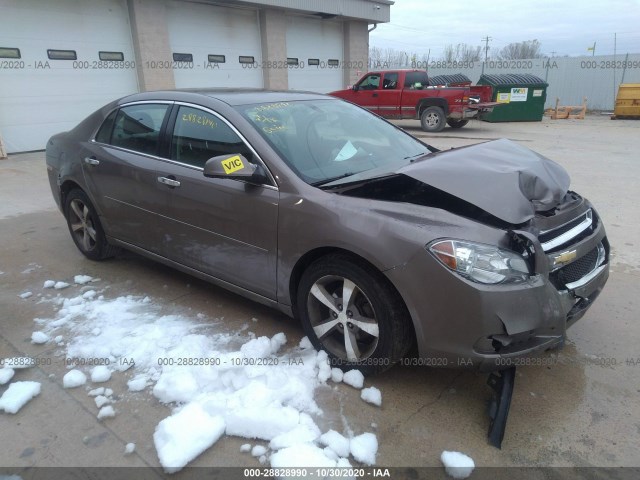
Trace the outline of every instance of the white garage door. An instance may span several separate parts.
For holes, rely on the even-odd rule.
[[[325,93],[343,88],[343,36],[342,23],[334,21],[294,16],[288,16],[287,21],[286,41],[289,66],[288,84],[290,89],[311,91]]]
[[[125,0],[57,0],[51,3],[38,0],[0,0],[0,101],[0,131],[9,152],[16,152],[43,149],[51,135],[71,128],[88,115],[109,101],[138,91],[137,79],[127,10]],[[100,51],[104,59],[122,58],[122,61],[100,61]]]
[[[169,2],[168,7],[168,20],[170,43],[174,59],[174,75],[176,88],[253,87],[263,87],[261,43],[257,10],[249,9],[229,8],[193,3],[186,9],[184,2]]]

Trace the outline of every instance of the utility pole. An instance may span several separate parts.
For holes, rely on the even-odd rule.
[[[489,50],[488,44],[492,39],[492,37],[487,36],[483,38],[482,37],[481,41],[485,42],[485,59],[483,63],[482,70],[482,75],[484,72],[485,65],[488,59],[488,48]]]
[[[613,103],[615,109],[616,95],[616,66],[617,44],[617,33],[614,33],[614,51],[613,72]]]

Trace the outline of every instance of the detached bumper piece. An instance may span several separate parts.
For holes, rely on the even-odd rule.
[[[490,426],[488,434],[489,444],[501,450],[501,445],[503,440],[513,393],[515,378],[516,366],[511,368],[490,374],[487,383],[493,390],[493,397],[490,403],[489,408]]]

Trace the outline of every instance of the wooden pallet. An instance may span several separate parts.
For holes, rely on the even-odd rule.
[[[4,159],[8,158],[4,143],[2,139],[2,137],[0,134],[0,159]]]
[[[560,99],[557,97],[555,108],[550,108],[545,111],[545,115],[549,116],[552,119],[584,119],[586,114],[587,106],[587,99],[585,96],[583,99],[583,104],[579,106],[559,106]]]

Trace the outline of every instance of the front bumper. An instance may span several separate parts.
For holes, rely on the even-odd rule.
[[[515,285],[484,285],[470,281],[450,271],[423,249],[404,265],[384,272],[402,296],[410,312],[415,329],[419,356],[415,361],[420,365],[475,369],[482,371],[491,371],[525,364],[522,360],[542,351],[563,345],[567,328],[583,316],[604,287],[609,275],[608,253],[609,247],[604,228],[599,221],[592,233],[569,247],[576,252],[577,262],[602,244],[606,251],[605,260],[578,281],[560,285],[556,274],[546,267],[553,255],[540,251],[535,254],[542,257],[536,263],[545,266],[526,282]]]

